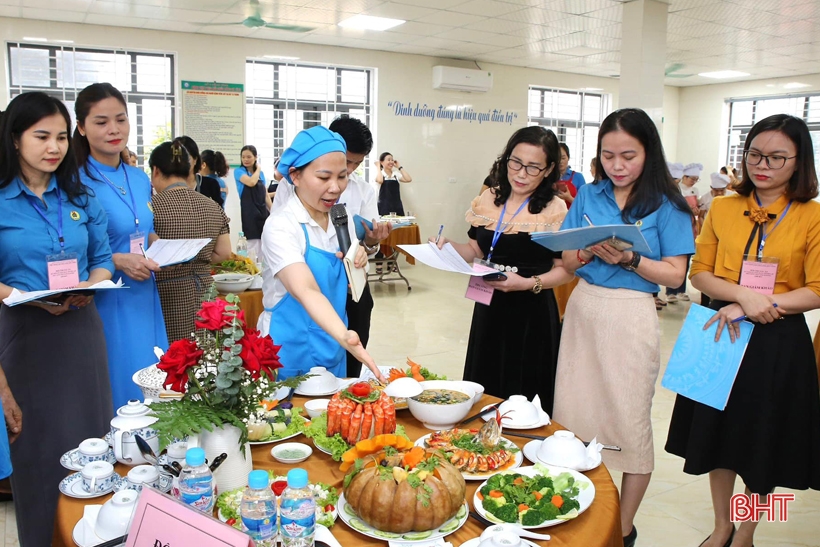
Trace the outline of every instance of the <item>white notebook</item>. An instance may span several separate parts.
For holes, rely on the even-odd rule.
[[[367,284],[367,275],[369,268],[369,262],[362,268],[356,268],[354,264],[354,260],[360,246],[359,241],[353,241],[348,251],[343,260],[346,273],[350,287],[352,297],[355,302],[359,302],[361,296]]]

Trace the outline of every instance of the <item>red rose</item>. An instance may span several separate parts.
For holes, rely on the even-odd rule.
[[[282,367],[278,357],[278,351],[281,347],[273,344],[273,341],[269,335],[261,337],[259,331],[254,329],[246,329],[243,338],[239,340],[242,350],[239,356],[243,361],[244,368],[250,372],[253,380],[260,378],[262,372],[266,373],[271,379],[275,379],[277,369]]]
[[[202,303],[202,307],[197,313],[195,320],[195,326],[199,329],[206,329],[212,331],[219,330],[226,326],[229,326],[234,315],[239,319],[240,323],[244,326],[244,311],[235,312],[225,311],[229,304],[224,300],[218,299],[214,301],[206,301]]]
[[[183,339],[177,341],[170,345],[167,352],[163,356],[157,366],[157,368],[166,372],[166,378],[163,386],[177,392],[185,393],[188,380],[187,369],[196,365],[203,354],[195,342],[189,339]]]

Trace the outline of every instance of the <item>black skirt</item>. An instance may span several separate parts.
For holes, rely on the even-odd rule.
[[[465,363],[464,380],[474,381],[483,385],[487,394],[503,398],[518,394],[531,398],[537,394],[541,397],[542,409],[551,414],[554,400],[555,377],[561,329],[557,304],[552,289],[545,289],[536,295],[530,291],[494,292],[490,305],[475,304]],[[493,263],[517,268],[520,276],[527,277],[550,271],[555,253],[532,241],[528,233],[502,234],[493,253]],[[494,232],[483,228],[470,228],[469,236],[477,241],[486,257]]]
[[[379,191],[377,205],[380,216],[385,216],[394,213],[399,216],[405,216],[405,214],[400,193],[400,184],[398,180],[394,179],[385,179],[380,186]]]
[[[717,469],[728,469],[736,472],[753,493],[766,494],[778,486],[802,490],[810,488],[820,491],[820,393],[812,341],[804,316],[800,313],[769,324],[756,324],[725,409],[720,411],[678,395],[673,412],[665,451],[685,458],[684,472],[695,476]],[[712,303],[715,310],[724,303]]]

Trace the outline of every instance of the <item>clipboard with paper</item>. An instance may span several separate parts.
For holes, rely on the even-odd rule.
[[[552,232],[533,232],[531,237],[533,241],[553,251],[561,251],[579,249],[585,249],[591,246],[604,243],[608,243],[622,251],[631,250],[644,255],[650,254],[651,250],[639,227],[634,224],[623,224],[621,225],[604,225],[588,226]]]

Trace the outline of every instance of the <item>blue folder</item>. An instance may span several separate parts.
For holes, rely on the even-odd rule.
[[[650,248],[638,226],[631,224],[623,225],[608,225],[590,226],[553,232],[535,232],[531,234],[532,240],[553,251],[561,251],[587,248],[612,237],[628,242],[632,245],[629,249],[644,255],[652,253]]]
[[[372,231],[373,227],[372,222],[364,218],[359,215],[354,215],[353,221],[354,223],[357,239],[362,240],[364,239],[366,234],[364,228],[361,223],[363,221],[367,225],[368,229]]]
[[[703,325],[717,312],[693,303],[690,308],[670,357],[661,385],[674,392],[701,403],[722,411],[726,407],[732,388],[754,328],[754,324],[744,321],[737,323],[740,328],[739,338],[732,343],[725,327],[718,342],[714,341],[718,323],[711,325],[709,329],[703,331]]]

